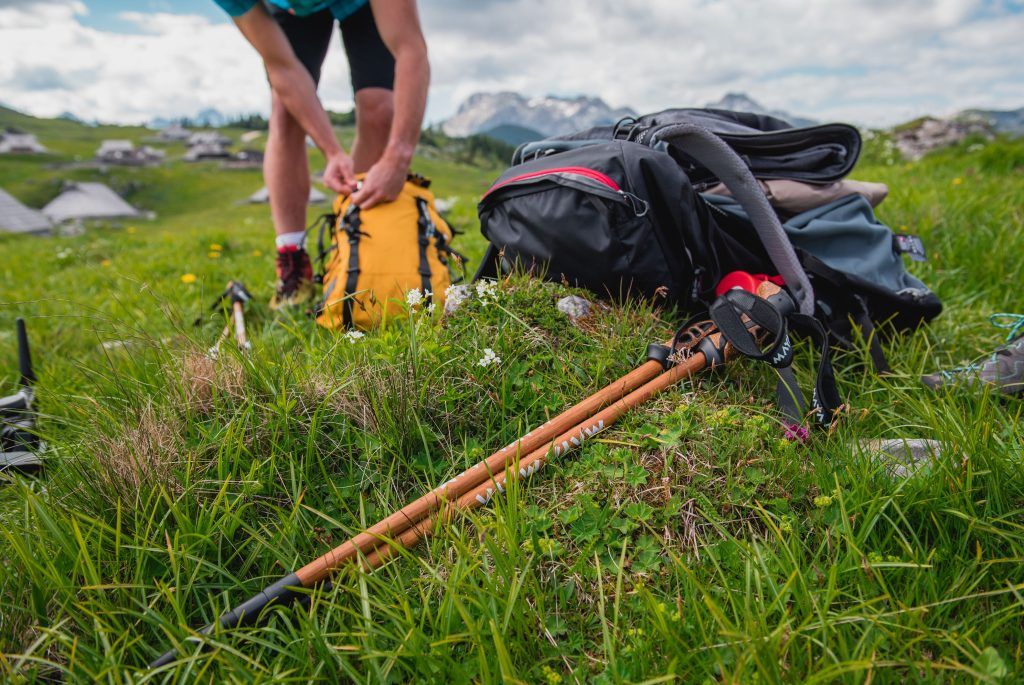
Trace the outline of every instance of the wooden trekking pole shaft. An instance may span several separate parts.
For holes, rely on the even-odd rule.
[[[243,302],[239,301],[233,301],[233,316],[236,342],[239,348],[243,349],[247,347],[247,335],[245,325]]]
[[[483,482],[517,462],[521,455],[549,445],[554,438],[648,381],[664,369],[657,361],[648,361],[591,396],[545,423],[411,503],[295,572],[304,587],[308,587],[322,580],[338,567],[353,560],[358,554],[370,552],[386,538],[394,537],[447,503],[457,499]]]
[[[213,347],[211,348],[210,353],[215,355],[219,350],[221,345],[225,339],[229,336],[231,331],[231,327],[230,323],[225,326]]]
[[[485,506],[496,493],[503,492],[508,476],[525,479],[533,475],[551,458],[557,458],[604,430],[633,408],[648,401],[653,396],[680,381],[712,365],[704,352],[697,352],[690,358],[671,368],[574,427],[560,435],[549,445],[536,449],[520,459],[518,466],[493,473],[491,477],[446,506],[440,517],[441,522],[448,522],[458,513]],[[414,525],[390,542],[384,542],[365,557],[365,567],[377,568],[395,555],[400,548],[409,548],[417,544],[434,529],[439,517],[435,515]],[[723,344],[719,333],[709,335],[709,343],[717,348]]]

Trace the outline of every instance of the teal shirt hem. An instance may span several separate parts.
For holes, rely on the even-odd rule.
[[[345,19],[367,4],[368,0],[331,0],[327,1],[293,0],[271,0],[273,4],[286,10],[293,10],[299,16],[304,16],[318,12],[324,9],[329,9],[334,17],[340,21]],[[259,0],[214,0],[226,13],[233,17],[241,16],[255,6]]]

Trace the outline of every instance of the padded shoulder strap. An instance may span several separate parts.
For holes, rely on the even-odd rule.
[[[814,312],[814,296],[812,287],[782,226],[759,185],[742,159],[723,141],[708,129],[689,122],[665,125],[654,131],[651,144],[661,141],[679,144],[686,153],[694,158],[719,178],[731,192],[747,213],[772,263],[784,280],[801,313],[812,316]]]

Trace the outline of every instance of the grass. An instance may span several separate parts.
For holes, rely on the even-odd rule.
[[[669,390],[578,451],[372,574],[350,569],[300,607],[272,610],[265,625],[212,634],[210,650],[152,674],[144,664],[226,609],[635,366],[648,342],[663,338],[675,318],[641,304],[600,309],[583,329],[569,324],[553,305],[566,289],[512,278],[489,305],[476,299],[441,324],[421,314],[353,343],[256,305],[250,318],[254,355],[204,358],[221,322],[190,325],[228,278],[242,278],[264,303],[271,292],[267,209],[233,204],[260,185],[259,174],[181,163],[105,175],[157,220],[94,228],[75,238],[0,237],[0,393],[15,388],[13,319],[25,315],[36,347],[50,468],[40,480],[16,478],[0,489],[0,675],[8,681],[127,682],[688,682],[1010,682],[1024,673],[1024,479],[1021,468],[1021,405],[981,393],[928,394],[915,379],[921,372],[971,358],[999,342],[987,314],[1024,309],[1016,287],[1024,267],[1024,142],[965,145],[905,165],[874,139],[856,177],[890,183],[892,195],[879,210],[884,221],[924,236],[932,261],[913,270],[942,296],[947,311],[928,329],[886,344],[896,374],[881,379],[866,370],[864,350],[841,354],[837,366],[851,414],[836,430],[800,447],[781,440],[769,371],[744,362]],[[96,178],[100,173],[52,166],[90,152],[101,137],[137,135],[45,121],[39,135],[55,156],[0,160],[0,187],[37,206],[67,177]],[[437,155],[418,162],[443,196],[456,195],[461,247],[477,260],[484,245],[474,226],[474,200],[499,170],[460,165]],[[944,452],[931,468],[910,479],[895,479],[859,445],[884,437],[933,437]],[[476,365],[488,346],[503,360],[495,366]]]

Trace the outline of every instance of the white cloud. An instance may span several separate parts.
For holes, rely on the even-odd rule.
[[[269,93],[260,59],[231,23],[214,23],[201,16],[130,11],[121,13],[118,18],[132,25],[138,32],[128,33],[104,32],[79,23],[87,8],[78,2],[0,8],[0,97],[6,104],[48,117],[68,110],[83,118],[123,122],[142,122],[156,116],[191,115],[208,106],[230,114],[268,111]],[[329,104],[344,108],[351,106],[351,95],[329,98]]]
[[[1024,106],[1024,40],[1024,17],[977,0],[859,0],[744,2],[737,0],[647,0],[640,2],[585,0],[491,2],[469,16],[459,2],[439,0],[423,6],[435,67],[434,95],[456,102],[476,90],[514,89],[537,93],[597,93],[614,105],[629,105],[641,111],[709,101],[728,91],[746,91],[765,104],[817,116],[847,118],[873,123],[891,122],[928,111],[943,113],[974,105],[1013,107]],[[489,65],[487,70],[473,69],[472,62]]]
[[[856,0],[747,2],[736,0],[427,0],[420,5],[431,54],[433,77],[428,118],[436,120],[451,113],[460,101],[475,91],[515,90],[530,94],[594,94],[641,111],[703,103],[730,91],[745,91],[767,105],[822,118],[837,118],[869,123],[890,123],[928,112],[945,113],[969,106],[1016,107],[1024,106],[1024,17],[1019,4],[988,0]],[[208,106],[230,113],[267,111],[268,93],[259,59],[231,25],[196,16],[130,11],[121,16],[138,28],[138,34],[106,33],[79,23],[87,8],[80,2],[53,0],[14,7],[0,0],[0,100],[45,116],[68,110],[87,118],[126,121],[193,113]],[[324,71],[321,94],[329,106],[341,109],[352,105],[344,55],[336,35]]]

